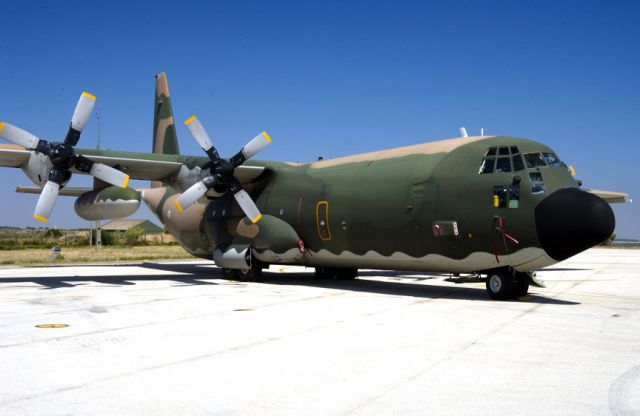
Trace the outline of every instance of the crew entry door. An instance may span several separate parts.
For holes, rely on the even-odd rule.
[[[329,205],[328,201],[321,201],[317,203],[316,210],[316,214],[317,228],[319,236],[321,240],[326,241],[331,240],[331,236],[330,232],[328,216],[329,214]]]

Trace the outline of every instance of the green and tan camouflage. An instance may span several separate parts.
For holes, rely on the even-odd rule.
[[[130,188],[123,188],[114,186],[110,186],[102,189],[98,189],[84,193],[75,200],[74,207],[75,211],[78,216],[89,221],[124,218],[129,216],[136,212],[140,205],[141,201],[141,195],[137,190]]]
[[[157,76],[153,154],[79,149],[89,159],[121,170],[134,179],[157,181],[159,187],[141,190],[141,198],[189,254],[214,260],[223,267],[243,269],[255,274],[266,264],[294,264],[314,267],[326,276],[355,276],[354,270],[361,268],[394,269],[456,273],[474,273],[486,279],[488,292],[494,298],[503,299],[527,293],[531,272],[570,257],[608,238],[614,230],[615,219],[608,203],[597,195],[619,203],[627,199],[626,194],[584,190],[553,150],[540,142],[509,136],[460,137],[309,163],[292,163],[245,160],[240,153],[230,159],[217,159],[223,168],[213,168],[211,156],[216,149],[205,149],[209,157],[179,155],[165,74]],[[0,165],[22,168],[32,179],[38,175],[38,165],[31,150],[0,147]],[[260,215],[249,220],[228,188],[234,184],[248,192]],[[195,203],[183,209],[177,201],[181,193],[200,181],[211,188]],[[99,204],[98,191],[92,205]]]

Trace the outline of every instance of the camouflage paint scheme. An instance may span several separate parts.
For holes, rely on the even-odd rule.
[[[490,273],[493,269],[527,272],[561,261],[607,238],[613,231],[615,220],[608,204],[596,195],[607,195],[606,191],[583,192],[564,164],[517,169],[507,172],[480,173],[483,158],[489,149],[518,147],[518,154],[554,151],[541,143],[525,139],[503,136],[461,137],[304,164],[250,160],[235,169],[235,175],[264,215],[256,225],[247,220],[232,196],[222,187],[213,188],[204,198],[179,213],[173,203],[178,194],[209,175],[210,160],[203,156],[182,156],[179,152],[166,75],[162,73],[157,76],[154,109],[153,154],[86,149],[77,151],[93,160],[120,169],[133,179],[152,180],[151,188],[141,190],[141,198],[187,251],[196,256],[211,260],[215,251],[221,252],[231,248],[237,253],[246,250],[261,262],[340,268],[367,268]],[[42,186],[39,173],[47,168],[34,152],[11,146],[0,146],[0,164],[23,169],[36,184]],[[503,274],[501,279],[488,278],[488,290],[495,298],[506,298],[508,294],[497,294],[500,284],[491,292],[489,281],[510,279]],[[531,175],[541,176],[544,181],[544,190],[534,188]],[[625,194],[608,193],[612,200],[627,199]],[[526,286],[518,289],[518,293],[526,293]]]

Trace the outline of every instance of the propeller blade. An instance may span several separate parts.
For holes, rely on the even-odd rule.
[[[28,149],[35,149],[40,141],[37,137],[30,133],[8,123],[2,122],[0,120],[0,137],[4,138],[9,141],[13,143],[24,147]]]
[[[129,175],[109,166],[99,163],[93,163],[89,173],[95,177],[103,181],[119,187],[126,188],[128,184],[129,180]]]
[[[250,219],[252,223],[257,223],[261,219],[262,215],[257,207],[249,195],[245,190],[241,189],[233,195],[242,209],[246,216]]]
[[[48,219],[52,211],[59,192],[60,186],[56,183],[50,180],[46,182],[46,183],[41,193],[39,198],[33,215],[35,219],[44,222],[48,222]]]
[[[249,159],[269,145],[272,141],[270,137],[265,130],[261,133],[244,146],[242,150],[243,156],[244,154],[245,160]]]
[[[96,97],[88,92],[83,92],[80,97],[76,106],[67,135],[64,143],[75,147],[79,139],[80,135],[87,123],[91,115],[95,103]]]
[[[184,212],[182,211],[190,206],[205,195],[209,189],[213,187],[217,181],[216,177],[210,176],[196,183],[190,187],[177,198],[174,200],[174,204],[179,212]]]
[[[201,147],[206,151],[213,147],[213,145],[210,139],[203,126],[195,115],[187,119],[184,123],[192,135]]]
[[[87,92],[83,92],[79,99],[73,115],[71,123],[71,127],[80,132],[82,132],[85,126],[91,115],[96,100],[95,96]]]

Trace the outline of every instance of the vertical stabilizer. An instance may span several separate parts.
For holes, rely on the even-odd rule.
[[[162,72],[156,76],[155,104],[154,109],[153,146],[152,153],[163,154],[179,154],[179,150],[170,97],[166,73]]]
[[[158,154],[179,154],[179,149],[173,115],[167,79],[165,72],[156,75],[156,84],[154,106],[153,143],[152,148],[152,152]],[[152,181],[151,186],[156,187],[162,186],[161,182]]]

